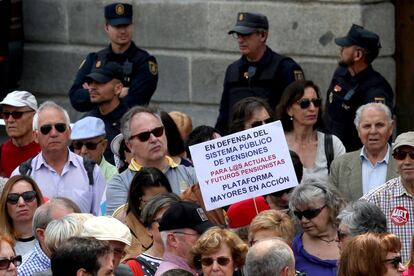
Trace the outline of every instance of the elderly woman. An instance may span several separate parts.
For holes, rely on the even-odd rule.
[[[17,266],[21,265],[22,260],[22,258],[19,254],[17,257],[14,248],[14,242],[9,236],[2,234],[0,234],[0,275],[9,276],[17,276]]]
[[[202,270],[204,276],[219,275],[228,276],[232,276],[235,271],[243,266],[245,262],[245,258],[247,251],[247,245],[233,232],[227,229],[222,229],[214,226],[202,234],[190,252],[189,265],[198,270]]]
[[[163,243],[158,229],[161,218],[165,211],[169,208],[171,204],[178,202],[181,199],[176,195],[172,193],[160,193],[150,199],[141,212],[141,220],[143,225],[147,230],[148,234],[153,238],[153,242],[150,248],[133,259],[128,260],[127,263],[134,273],[134,276],[142,275],[147,276],[153,276],[161,263],[164,250]]]
[[[289,205],[298,221],[303,231],[295,236],[293,243],[293,249],[296,261],[296,269],[309,275],[328,276],[336,276],[337,269],[336,264],[339,257],[339,250],[337,244],[337,232],[336,217],[344,205],[344,202],[335,187],[331,185],[324,179],[307,179],[294,189],[290,197]]]
[[[384,233],[386,234],[365,233],[350,240],[348,244],[342,252],[339,264],[338,276],[348,276],[352,275],[365,276],[369,276],[373,275],[378,276],[398,276],[405,270],[401,263],[401,254],[400,256],[401,245],[400,240],[393,234]]]
[[[29,176],[19,175],[10,178],[5,185],[0,198],[0,232],[8,235],[16,241],[15,246],[16,255],[23,255],[32,249],[35,243],[35,237],[33,236],[32,223],[33,216],[35,211],[44,201],[42,194],[35,181],[31,178]]]
[[[337,235],[338,239],[338,246],[341,251],[353,236],[361,235],[368,232],[379,233],[387,233],[387,225],[386,216],[378,206],[370,202],[360,200],[349,204],[341,211],[337,217],[339,223]]]
[[[275,117],[281,121],[284,129],[287,142],[290,150],[294,151],[299,155],[304,167],[304,178],[312,176],[328,176],[330,164],[335,157],[345,153],[345,148],[340,140],[336,136],[326,135],[317,129],[322,128],[322,113],[321,106],[322,102],[319,92],[319,88],[311,81],[296,81],[287,86],[276,109]]]

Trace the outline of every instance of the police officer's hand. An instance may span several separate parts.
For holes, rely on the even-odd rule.
[[[88,83],[84,82],[86,83],[83,83],[82,87],[85,89],[89,90],[89,88]]]
[[[129,87],[123,87],[121,93],[119,95],[120,98],[123,98],[127,96],[128,95]]]

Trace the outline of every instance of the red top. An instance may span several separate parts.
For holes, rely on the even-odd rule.
[[[15,146],[9,138],[1,147],[0,166],[0,174],[5,177],[9,177],[15,168],[17,167],[23,162],[37,155],[41,150],[39,145],[34,141],[26,146],[20,147]]]

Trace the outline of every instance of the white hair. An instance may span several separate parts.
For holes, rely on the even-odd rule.
[[[393,119],[392,118],[392,114],[389,108],[385,104],[379,103],[374,103],[376,102],[372,103],[369,103],[361,106],[357,109],[354,121],[354,123],[357,129],[358,129],[360,124],[361,118],[361,116],[364,110],[368,108],[372,108],[377,110],[379,111],[383,111],[385,114],[389,123],[392,123]]]
[[[49,108],[57,110],[61,112],[64,116],[65,122],[68,127],[70,126],[70,118],[67,111],[64,108],[52,101],[47,101],[40,105],[33,118],[33,120],[32,127],[34,131],[38,130],[39,128],[38,122],[39,118],[39,114],[46,109],[50,109]]]

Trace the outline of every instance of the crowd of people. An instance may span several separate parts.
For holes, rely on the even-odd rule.
[[[245,12],[238,13],[236,24],[229,32],[237,40],[242,57],[227,68],[216,127],[204,125],[193,128],[191,117],[181,111],[159,112],[148,106],[158,83],[157,59],[133,43],[133,10],[130,4],[114,3],[105,6],[105,28],[111,44],[101,51],[89,54],[81,65],[69,93],[72,106],[86,115],[72,125],[66,109],[49,100],[39,106],[36,97],[28,91],[11,91],[0,101],[1,113],[9,138],[0,148],[1,195],[0,200],[0,275],[103,275],[166,276],[170,275],[283,276],[329,276],[414,275],[413,209],[414,183],[414,132],[402,132],[394,141],[393,93],[389,84],[371,65],[381,47],[378,35],[355,24],[346,35],[334,40],[340,48],[340,62],[328,90],[325,109],[318,85],[305,78],[303,70],[293,59],[274,52],[266,45],[269,24],[265,15]],[[207,210],[189,151],[190,146],[277,121],[281,122],[297,180],[297,186],[252,198],[212,210]]]

